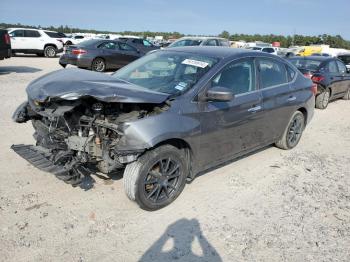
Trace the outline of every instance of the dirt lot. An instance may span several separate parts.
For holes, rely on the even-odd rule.
[[[173,204],[157,212],[145,212],[128,200],[123,191],[121,176],[105,179],[94,177],[96,181],[93,188],[89,190],[74,188],[58,180],[53,176],[35,169],[9,149],[13,143],[33,143],[31,124],[13,124],[10,118],[17,105],[25,99],[25,88],[30,81],[48,72],[59,69],[58,60],[33,57],[15,57],[0,63],[0,261],[213,261],[350,261],[350,102],[341,100],[331,103],[325,111],[316,110],[312,123],[308,126],[298,147],[290,152],[270,147],[201,176],[188,186]]]

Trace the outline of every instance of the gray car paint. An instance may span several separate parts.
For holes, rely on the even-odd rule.
[[[307,123],[312,119],[314,107],[314,97],[311,91],[312,82],[301,74],[295,67],[284,60],[275,56],[259,52],[211,47],[186,47],[182,48],[172,48],[171,51],[195,53],[218,58],[221,60],[203,76],[192,89],[182,95],[169,100],[171,106],[165,112],[130,122],[126,121],[122,126],[123,134],[116,148],[121,151],[142,151],[156,146],[160,143],[175,139],[180,140],[187,144],[191,151],[192,176],[199,172],[272,143],[281,137],[293,113],[300,108],[305,114]],[[258,90],[239,95],[229,102],[215,102],[205,101],[200,99],[206,94],[206,90],[210,87],[210,82],[220,71],[223,67],[232,61],[248,57],[263,57],[277,60],[292,67],[296,72],[296,78],[283,88],[278,86],[264,90],[259,89],[259,81],[257,85]],[[112,79],[105,81],[107,76],[95,75],[78,75],[76,71],[66,71],[66,73],[54,73],[40,80],[34,81],[27,89],[29,97],[40,99],[40,94],[45,93],[44,100],[62,93],[53,90],[57,88],[77,92],[100,99],[110,99],[104,89],[94,83],[100,83],[104,81],[104,88],[113,90],[107,86],[115,84]],[[136,97],[144,102],[155,103],[164,102],[165,96],[160,95],[155,99],[147,94],[136,94],[124,87],[123,92],[124,97],[130,96],[129,102],[135,102]],[[252,112],[248,110],[258,105],[262,106],[260,112]],[[88,93],[85,87],[86,83],[92,85]],[[295,96],[296,100],[288,101],[289,96]],[[59,80],[64,76],[59,74],[65,74],[65,80]],[[119,79],[114,79],[115,83],[120,83]],[[160,50],[155,52],[166,52],[166,50]],[[52,81],[49,77],[57,79]],[[113,97],[112,92],[108,95]]]

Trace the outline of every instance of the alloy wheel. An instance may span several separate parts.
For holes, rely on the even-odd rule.
[[[144,193],[146,198],[155,203],[160,204],[166,201],[174,195],[176,194],[180,187],[179,179],[181,172],[180,168],[181,164],[174,159],[169,157],[167,158],[158,160],[150,169],[145,177],[144,182]]]
[[[298,142],[301,137],[303,130],[303,118],[299,116],[296,116],[290,125],[288,132],[287,138],[288,144],[292,147],[294,147]]]
[[[95,71],[99,72],[103,72],[105,69],[105,64],[103,60],[101,59],[95,59],[92,64],[92,69]]]

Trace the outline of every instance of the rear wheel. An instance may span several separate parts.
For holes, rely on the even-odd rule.
[[[185,185],[188,172],[187,163],[185,156],[182,151],[171,145],[164,145],[149,151],[148,151],[138,159],[138,160],[127,165],[124,174],[123,182],[125,191],[129,199],[136,201],[141,208],[150,211],[157,210],[166,206],[175,200],[182,191]]]
[[[316,99],[315,104],[316,108],[321,109],[326,109],[329,103],[330,95],[331,95],[330,90],[329,88],[325,88],[321,93],[316,96]]]
[[[345,100],[350,100],[350,87],[349,87],[346,93],[343,98]]]
[[[51,58],[56,57],[56,48],[53,46],[46,46],[44,50],[44,52],[45,56]]]
[[[274,144],[279,148],[286,150],[294,148],[299,142],[303,132],[305,125],[305,118],[302,112],[298,111],[296,111],[291,118],[283,134],[281,139]]]
[[[102,72],[104,72],[106,68],[106,66],[105,61],[101,58],[95,58],[92,63],[92,66],[91,67],[93,71]]]

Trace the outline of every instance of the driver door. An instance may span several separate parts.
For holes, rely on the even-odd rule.
[[[204,102],[200,102],[201,126],[200,150],[201,156],[199,157],[201,166],[205,168],[209,167],[216,163],[223,162],[239,154],[250,150],[261,144],[263,137],[260,127],[264,120],[264,116],[261,92],[257,89],[257,74],[254,59],[248,58],[235,61],[226,66],[212,81],[210,88],[217,86],[224,87],[230,89],[235,96],[232,101],[226,102],[210,101]]]

